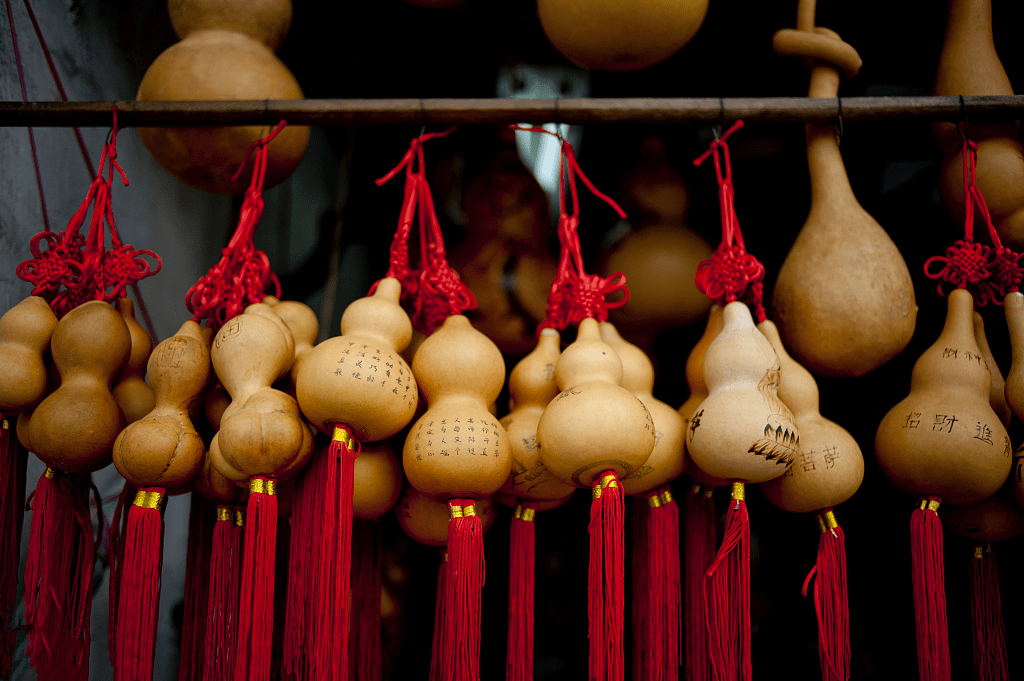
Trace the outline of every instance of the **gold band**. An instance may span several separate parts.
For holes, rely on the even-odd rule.
[[[592,499],[595,500],[599,499],[601,496],[603,487],[599,483],[592,488]]]
[[[0,421],[0,426],[3,430],[7,430],[11,427],[10,426],[8,419],[4,418]]]
[[[49,479],[53,479],[56,477],[57,471],[48,467],[44,470],[44,476]]]
[[[662,502],[659,494],[656,492],[647,497],[648,504],[651,509],[655,509],[661,506]]]
[[[985,545],[981,543],[977,543],[974,548],[974,559],[981,559],[984,557],[985,549]]]
[[[463,507],[463,511],[464,517],[475,517],[476,515],[475,510],[475,506],[471,504]]]
[[[244,527],[245,514],[242,510],[234,510],[234,522],[237,527]]]
[[[340,426],[335,426],[332,437],[332,442],[340,442],[350,449],[355,449],[357,443],[355,439],[347,428]]]
[[[249,483],[249,494],[260,493],[270,495],[276,495],[276,480],[259,477],[253,477]]]
[[[464,517],[463,507],[456,505],[449,505],[450,515],[450,519],[460,518]]]
[[[937,513],[937,511],[941,503],[941,500],[922,498],[919,505],[919,510],[930,510]]]
[[[673,502],[674,498],[668,488],[665,488],[660,497],[662,505],[665,505]]]
[[[232,510],[228,506],[218,505],[216,511],[216,519],[218,522],[223,521],[230,521],[233,519],[233,515]]]
[[[838,527],[838,523],[835,517],[833,509],[830,509],[821,514],[825,524],[829,530],[833,530]]]
[[[612,472],[606,472],[600,479],[600,485],[602,489],[607,488],[616,488],[620,486],[616,475]]]
[[[535,518],[536,509],[528,507],[522,508],[522,512],[520,516],[517,516],[521,521],[526,522],[533,522]]]
[[[139,489],[132,504],[138,507],[148,509],[162,510],[163,504],[166,498],[164,491],[153,491],[155,490],[146,491]]]
[[[690,487],[690,492],[695,495],[699,495],[702,491],[702,485],[699,483],[695,483]]]
[[[731,499],[740,501],[745,500],[745,486],[744,482],[740,481],[734,481],[732,484]]]

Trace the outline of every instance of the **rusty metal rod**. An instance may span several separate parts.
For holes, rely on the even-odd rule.
[[[271,125],[283,118],[292,124],[307,125],[444,124],[508,124],[521,122],[606,123],[728,123],[740,118],[750,122],[797,123],[833,123],[840,112],[844,121],[892,119],[914,119],[928,121],[961,121],[965,113],[970,121],[1016,120],[1024,117],[1024,95],[997,96],[920,96],[864,97],[828,98],[787,97],[775,98],[651,98],[503,99],[330,99],[246,101],[163,101],[0,102],[0,126],[64,127],[68,126],[103,127],[110,126],[112,105],[118,105],[119,126]]]

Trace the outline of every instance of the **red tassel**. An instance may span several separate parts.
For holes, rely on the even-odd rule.
[[[705,575],[704,592],[709,651],[714,675],[720,681],[750,681],[752,674],[750,651],[750,554],[749,521],[745,500],[744,483],[736,481],[732,486],[732,501],[727,513],[722,545]]]
[[[951,677],[944,582],[943,547],[942,527],[937,511],[942,499],[936,495],[921,499],[920,506],[913,511],[911,522],[911,541],[912,575],[919,671],[921,681],[948,681]]]
[[[446,618],[446,577],[448,569],[448,551],[442,551],[442,560],[438,570],[437,590],[435,606],[434,629],[433,627],[431,661],[429,675],[429,681],[443,681],[444,675],[443,629]]]
[[[0,568],[0,679],[10,679],[12,670],[12,658],[17,634],[12,621],[17,601],[17,589],[25,495],[27,454],[12,430],[10,421],[0,413],[0,560],[2,564]]]
[[[847,590],[847,577],[844,534],[830,508],[816,514],[821,533],[816,564],[805,580],[801,593],[806,596],[810,580],[814,578],[814,596],[818,625],[819,654],[823,681],[849,681],[851,654],[849,632],[849,612]]]
[[[589,636],[590,640],[589,661],[590,679],[594,681],[619,681],[624,678],[623,653],[624,609],[624,505],[622,488],[614,472],[607,471],[602,474],[594,487],[589,530],[590,538],[588,601]]]
[[[115,681],[144,681],[152,678],[159,605],[163,531],[162,509],[166,499],[165,489],[158,487],[148,487],[139,489],[128,511],[127,528],[125,539],[124,560],[120,577],[118,615],[116,664],[114,668]]]
[[[634,681],[647,681],[652,669],[650,661],[653,636],[650,626],[652,619],[650,613],[652,602],[650,583],[651,562],[648,558],[651,542],[648,532],[648,518],[650,514],[650,507],[644,498],[634,498],[631,517],[631,606],[633,641],[632,652]]]
[[[293,493],[290,542],[282,660],[282,671],[288,679],[300,679],[308,668],[307,612],[312,605],[310,599],[313,564],[320,559],[315,556],[325,544],[318,535],[325,529],[318,521],[326,509],[317,507],[316,480],[326,480],[328,459],[325,455],[326,447],[324,439],[317,437],[314,452],[310,462],[296,480]]]
[[[522,501],[515,506],[510,529],[509,622],[506,667],[506,681],[532,681],[533,675],[535,579],[535,526],[536,502]]]
[[[63,473],[47,468],[41,477],[29,502],[32,508],[31,530],[25,573],[25,614],[28,627],[28,655],[40,681],[87,681],[89,669],[89,623],[92,599],[92,579],[95,561],[95,540],[88,502],[89,478],[87,474]]]
[[[216,505],[193,491],[190,501],[189,529],[186,560],[184,603],[178,675],[178,681],[200,681],[205,664],[207,611],[209,595],[210,566],[213,530],[216,519]]]
[[[241,576],[242,548],[244,513],[240,506],[217,505],[210,554],[209,581],[205,646],[206,650],[202,681],[233,681],[236,655],[238,601]]]
[[[971,601],[976,678],[985,681],[1008,681],[1009,677],[1005,640],[1005,629],[1002,613],[998,569],[997,563],[990,544],[976,544],[970,565]]]
[[[377,520],[356,520],[353,525],[352,558],[352,619],[355,624],[350,630],[349,636],[350,664],[350,678],[356,681],[382,681],[381,634],[382,560],[379,524]]]
[[[485,577],[484,552],[481,521],[475,512],[475,501],[471,499],[451,499],[449,503],[450,517],[448,528],[447,554],[448,560],[444,588],[444,616],[441,622],[440,643],[442,653],[441,672],[443,681],[479,681],[481,605],[482,588]]]
[[[648,595],[648,617],[646,628],[650,633],[651,643],[647,656],[649,667],[644,679],[655,681],[665,681],[677,679],[680,662],[681,586],[679,542],[679,510],[669,488],[665,486],[645,495],[649,511],[647,515],[646,532],[648,539],[647,555],[649,580]]]
[[[124,554],[124,539],[126,535],[128,515],[124,508],[135,498],[137,488],[126,482],[119,496],[112,520],[107,540],[108,544],[109,568],[108,599],[108,656],[112,670],[117,667],[117,632],[120,591],[120,583]]]
[[[684,555],[686,563],[685,573],[684,625],[685,643],[685,677],[687,681],[710,681],[711,677],[707,627],[704,608],[703,590],[704,576],[714,561],[716,549],[716,517],[712,495],[714,488],[694,483],[684,497],[683,530]]]
[[[234,673],[234,681],[269,681],[272,646],[276,543],[278,507],[275,480],[265,476],[255,476],[250,479],[245,526],[241,585],[240,583],[237,629],[237,648]]]

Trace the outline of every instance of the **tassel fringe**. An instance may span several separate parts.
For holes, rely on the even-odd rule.
[[[243,555],[237,626],[237,648],[234,673],[234,681],[268,681],[270,677],[272,643],[277,521],[278,509],[275,480],[264,476],[256,476],[250,479],[245,526]]]
[[[816,515],[821,533],[816,564],[805,580],[802,591],[803,596],[807,596],[809,584],[814,579],[813,593],[818,624],[818,634],[819,652],[823,681],[849,681],[851,654],[849,632],[849,611],[847,591],[847,576],[845,550],[845,536],[831,509],[826,509]]]
[[[533,681],[534,627],[535,575],[535,527],[536,503],[523,501],[515,506],[510,529],[509,622],[506,667],[506,681]]]
[[[704,606],[703,587],[705,574],[715,559],[717,539],[715,510],[712,495],[714,488],[694,482],[684,497],[683,526],[685,596],[684,600],[685,670],[685,681],[711,681],[711,670],[708,646],[708,634]]]
[[[352,559],[352,620],[354,624],[349,633],[350,667],[350,678],[354,681],[382,681],[381,636],[382,555],[379,520],[355,520],[353,526]]]
[[[17,591],[22,529],[24,515],[27,459],[27,452],[21,445],[14,432],[13,423],[0,413],[0,563],[0,652],[0,679],[10,679],[12,671],[12,660],[17,634],[12,623],[17,603]]]
[[[912,575],[919,672],[921,681],[949,681],[951,676],[944,581],[943,548],[942,526],[937,513],[942,498],[935,496],[921,498],[919,507],[913,511],[911,522]]]
[[[624,597],[624,513],[623,490],[615,474],[609,471],[602,474],[593,489],[589,531],[590,539],[588,594],[589,645],[589,672],[591,681],[618,681],[623,678]]]
[[[444,624],[446,620],[446,587],[448,567],[448,551],[441,551],[441,562],[438,573],[434,623],[432,638],[432,648],[429,681],[441,681],[445,680],[444,649]]]
[[[448,558],[444,589],[444,616],[441,622],[440,643],[442,654],[441,678],[445,681],[479,681],[481,608],[482,587],[485,577],[484,551],[481,519],[475,512],[474,499],[451,499],[449,503],[450,517],[448,528],[447,554]]]
[[[715,678],[719,681],[750,681],[752,674],[750,651],[750,573],[749,569],[750,551],[749,519],[745,499],[744,482],[734,482],[732,488],[732,501],[727,512],[723,542],[712,564],[706,572],[704,582],[704,594],[710,658]]]
[[[216,515],[216,505],[194,491],[190,496],[190,510],[186,565],[183,621],[181,629],[181,644],[178,674],[178,681],[201,681],[207,652],[205,648],[212,538]]]
[[[206,650],[202,681],[233,681],[236,657],[237,631],[237,617],[241,576],[243,529],[245,513],[241,505],[217,505],[210,554],[210,562],[205,646]]]
[[[1009,677],[1005,639],[1005,628],[1002,613],[997,561],[990,544],[976,544],[970,565],[971,603],[975,670],[976,678],[987,681],[1008,681]]]

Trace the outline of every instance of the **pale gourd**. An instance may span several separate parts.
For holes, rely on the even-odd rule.
[[[199,472],[205,460],[206,448],[189,417],[188,410],[205,388],[211,372],[210,354],[197,323],[191,320],[184,323],[176,334],[158,344],[148,359],[148,373],[155,395],[154,407],[148,414],[125,427],[113,445],[113,462],[119,473],[135,487],[160,487],[172,491],[184,489]]]
[[[983,358],[989,367],[991,375],[991,385],[989,397],[989,404],[999,417],[1004,426],[1008,428],[1011,417],[1011,412],[1005,397],[1005,380],[989,346],[984,326],[984,319],[976,310],[973,316],[973,323],[976,339]]]
[[[950,96],[1011,95],[1015,92],[999,59],[993,39],[993,14],[990,0],[949,0],[946,30],[933,87],[933,94]],[[971,120],[969,107],[966,112],[970,139],[977,144],[977,185],[984,197],[997,231],[1004,244],[1018,251],[1024,246],[1024,148],[1018,138],[1018,121],[979,122]],[[939,181],[940,194],[947,210],[961,224],[965,217],[962,151],[963,138],[955,123],[939,122],[932,125],[934,137],[944,156]],[[1009,10],[1013,4],[1005,4],[1002,9]]]
[[[0,316],[0,413],[6,416],[18,414],[35,407],[45,398],[47,391],[47,371],[45,360],[49,352],[51,336],[58,322],[57,317],[44,299],[37,296],[29,296]]]
[[[131,351],[128,361],[111,390],[112,394],[123,412],[127,423],[131,424],[149,413],[155,404],[155,396],[153,388],[145,381],[146,366],[153,348],[153,342],[149,335],[136,320],[132,300],[127,298],[121,298],[116,301],[116,308],[124,319],[131,336]]]
[[[447,503],[420,492],[408,485],[403,491],[395,507],[398,523],[408,536],[425,545],[440,547],[447,546],[450,515],[449,507]],[[493,524],[496,514],[492,497],[477,498],[474,503],[474,514],[480,518],[483,532],[487,531]]]
[[[723,324],[722,308],[717,305],[711,305],[704,332],[692,349],[685,364],[684,374],[690,393],[678,410],[683,419],[686,430],[688,432],[691,419],[698,405],[708,396],[709,392],[703,373],[703,362],[708,347],[721,331]],[[691,459],[686,471],[688,476],[703,484],[711,486],[727,486],[731,484],[731,480],[716,478],[707,474]],[[686,440],[684,436],[684,448]]]
[[[540,333],[535,349],[515,366],[509,378],[510,412],[499,422],[508,434],[512,471],[501,491],[517,499],[538,500],[562,499],[576,490],[550,473],[541,461],[537,435],[537,427],[545,408],[559,392],[554,370],[560,356],[560,334],[556,329],[544,328]]]
[[[53,359],[61,378],[61,386],[51,393],[33,410],[22,413],[17,424],[17,435],[25,448],[34,453],[51,469],[82,474],[98,470],[110,463],[113,443],[125,425],[124,416],[110,392],[110,386],[127,361],[131,350],[131,337],[124,320],[112,306],[101,301],[88,301],[69,311],[56,325],[50,343]]]
[[[888,362],[905,348],[914,333],[917,309],[913,284],[905,261],[889,235],[861,206],[852,192],[833,125],[806,125],[807,154],[811,185],[811,205],[808,217],[780,269],[773,290],[772,309],[782,340],[796,360],[815,374],[833,377],[861,376]],[[774,40],[775,51],[780,54],[828,56],[852,76],[860,67],[860,57],[834,33],[822,28],[778,31]],[[838,65],[817,60],[812,67],[809,97],[836,98],[840,79]]]
[[[352,508],[354,516],[363,519],[373,519],[381,516],[394,506],[401,491],[403,479],[401,464],[388,439],[377,442],[362,444],[357,458],[354,463]]]
[[[489,497],[502,488],[511,472],[511,462],[507,433],[488,408],[497,398],[504,384],[505,366],[501,353],[491,340],[474,328],[464,315],[452,315],[417,349],[412,368],[428,409],[411,428],[403,449],[403,467],[410,484],[424,494],[440,499]]]
[[[1019,420],[1024,420],[1024,294],[1018,291],[1007,294],[1004,300],[1004,311],[1008,328],[1011,351],[1011,365],[1007,373],[1004,388],[1004,398],[1013,415]]]
[[[786,352],[774,323],[768,320],[758,324],[758,328],[770,342],[779,359],[781,374],[778,392],[779,397],[792,412],[800,437],[800,447],[795,461],[782,476],[764,483],[761,487],[769,501],[780,508],[793,513],[809,513],[834,507],[848,500],[859,488],[864,478],[864,460],[859,445],[850,433],[840,425],[822,416],[819,410],[819,391],[813,376]]]
[[[946,504],[965,505],[975,503],[995,493],[1006,479],[1011,467],[1011,446],[1006,430],[989,403],[991,374],[976,341],[973,324],[973,298],[966,289],[955,289],[948,296],[946,322],[939,337],[918,359],[912,372],[910,393],[887,413],[878,427],[875,442],[876,456],[883,473],[901,490],[916,497],[938,494]]]
[[[755,326],[749,309],[745,303],[735,301],[723,306],[723,328],[705,352],[703,372],[710,393],[697,407],[690,420],[686,444],[691,458],[705,473],[721,479],[760,483],[782,476],[796,458],[800,442],[798,430],[791,412],[778,396],[780,369],[778,357],[768,341]]]
[[[561,354],[555,370],[555,377],[561,391],[547,406],[538,424],[537,439],[540,449],[540,460],[550,472],[564,482],[580,488],[592,488],[599,476],[610,470],[621,480],[640,469],[650,456],[656,442],[655,429],[650,412],[637,397],[619,385],[622,377],[622,363],[615,351],[601,339],[599,323],[591,317],[580,321],[576,340]]]
[[[653,365],[645,353],[637,346],[623,339],[612,322],[602,322],[600,326],[601,338],[615,351],[623,365],[623,372],[620,386],[632,393],[644,404],[651,416],[655,429],[655,445],[646,463],[621,480],[625,494],[630,495],[640,494],[659,488],[675,479],[684,472],[689,461],[685,451],[684,439],[686,424],[678,411],[653,396],[654,376]]]

